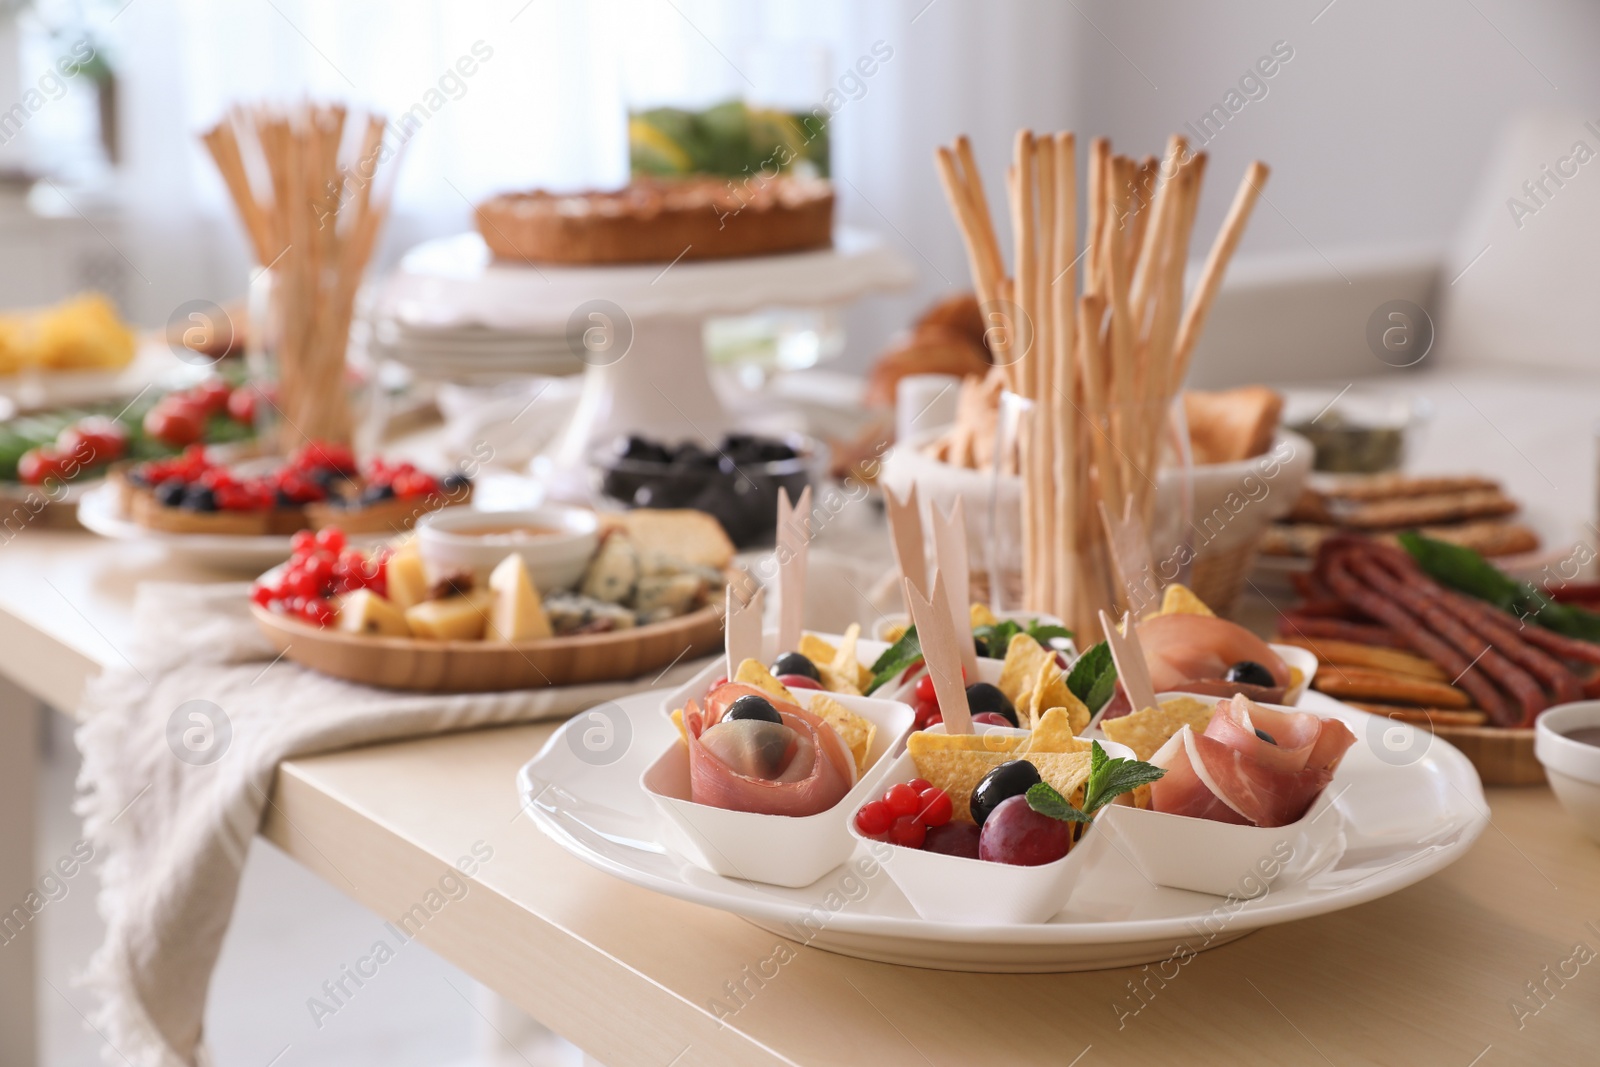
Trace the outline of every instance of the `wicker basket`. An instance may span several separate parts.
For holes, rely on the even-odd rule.
[[[1188,582],[1198,596],[1220,614],[1233,608],[1249,576],[1261,539],[1270,523],[1290,511],[1311,469],[1312,447],[1304,437],[1281,429],[1268,455],[1253,460],[1195,468],[1193,473],[1192,546],[1195,552]],[[1020,508],[1020,483],[1013,476],[1001,482],[997,500],[992,500],[995,489],[989,472],[951,466],[927,455],[918,442],[896,448],[885,460],[881,484],[901,496],[915,483],[924,507],[936,506],[947,512],[959,498],[965,501],[969,545],[973,546],[972,573],[975,597],[987,601],[987,560],[983,547],[990,542],[989,517],[993,508],[1008,509],[1014,516]],[[1177,509],[1182,476],[1169,468],[1160,475],[1157,509]],[[1020,576],[1007,573],[1004,588],[1020,588]]]

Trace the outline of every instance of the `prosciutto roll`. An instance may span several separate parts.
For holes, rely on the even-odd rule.
[[[1290,682],[1289,668],[1270,646],[1240,625],[1217,617],[1187,614],[1153,616],[1138,624],[1137,630],[1156,692],[1197,692],[1209,695],[1232,695],[1244,689],[1258,700],[1280,701]],[[1253,661],[1265,667],[1275,682],[1273,687],[1250,686],[1222,681],[1231,666],[1242,661]]]
[[[1152,785],[1151,806],[1156,811],[1229,823],[1276,827],[1299,821],[1329,782],[1355,737],[1342,722],[1306,713],[1265,707],[1237,695],[1230,701],[1218,705],[1203,735],[1185,726],[1152,757],[1150,763],[1166,769],[1166,775]]]
[[[708,694],[704,710],[692,700],[684,710],[690,765],[691,800],[699,804],[744,812],[802,817],[817,814],[836,805],[855,784],[855,761],[834,728],[805,709],[782,701],[754,687],[729,682]],[[781,725],[722,720],[733,701],[748,694],[768,699],[782,720]],[[733,728],[754,727],[750,738],[721,736]]]

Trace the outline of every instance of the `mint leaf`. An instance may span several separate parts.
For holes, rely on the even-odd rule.
[[[868,696],[886,684],[894,680],[909,667],[923,656],[916,630],[913,625],[871,665],[873,676],[864,693]]]
[[[1011,620],[1002,620],[996,623],[977,626],[973,631],[977,653],[984,658],[1003,659],[1012,638],[1023,631],[1017,623]]]
[[[1084,811],[1090,815],[1122,794],[1158,780],[1166,773],[1165,769],[1134,759],[1108,757],[1099,743],[1094,741],[1091,752],[1091,770],[1085,789]]]
[[[1116,669],[1108,644],[1102,641],[1088,649],[1074,664],[1066,680],[1067,687],[1093,714],[1110,699],[1117,679]]]
[[[1052,786],[1046,782],[1040,782],[1030,786],[1025,795],[1028,804],[1034,811],[1060,821],[1087,823],[1091,822],[1092,818],[1089,814],[1074,807]]]
[[[1025,632],[1039,644],[1048,648],[1053,640],[1059,639],[1064,640],[1070,639],[1074,636],[1071,630],[1059,625],[1043,623],[1034,619],[1028,626]]]

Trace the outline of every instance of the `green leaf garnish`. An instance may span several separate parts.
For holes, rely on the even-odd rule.
[[[1025,794],[1028,805],[1036,812],[1061,821],[1088,823],[1092,821],[1091,815],[1074,807],[1052,786],[1046,782],[1039,782],[1031,786]]]
[[[1101,642],[1088,649],[1074,664],[1066,680],[1067,687],[1093,714],[1110,699],[1117,679],[1117,674],[1108,643]]]
[[[1099,742],[1094,741],[1091,750],[1091,771],[1085,787],[1084,811],[1090,815],[1120,795],[1132,791],[1140,786],[1157,781],[1166,773],[1165,769],[1134,759],[1108,757]]]
[[[919,639],[913,625],[871,665],[873,676],[864,693],[868,695],[895,679],[909,667],[923,656]]]
[[[1054,639],[1067,640],[1073,637],[1073,631],[1063,626],[1032,620],[1026,630],[1029,636],[1042,646],[1049,647]]]
[[[1070,639],[1073,635],[1072,631],[1064,627],[1034,619],[1023,625],[1014,620],[1004,619],[995,623],[976,626],[973,631],[978,654],[986,658],[1003,659],[1013,638],[1024,633],[1041,645],[1048,648],[1055,639]]]
[[[1026,796],[1030,809],[1060,821],[1092,823],[1094,813],[1120,795],[1157,780],[1164,776],[1166,770],[1134,759],[1108,757],[1097,740],[1091,747],[1091,771],[1085,786],[1085,803],[1081,810],[1074,806],[1047,782],[1036,783],[1027,790]]]
[[[1400,543],[1429,576],[1441,584],[1487,602],[1528,622],[1575,639],[1600,643],[1600,614],[1556,601],[1532,584],[1512,579],[1471,549],[1426,537],[1413,531],[1399,534]]]

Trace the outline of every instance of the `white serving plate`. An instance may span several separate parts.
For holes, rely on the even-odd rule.
[[[1315,691],[1301,701],[1301,708],[1343,720],[1358,737],[1329,789],[1344,824],[1346,848],[1340,859],[1303,881],[1242,901],[1154,886],[1099,833],[1086,840],[1082,876],[1064,908],[1045,923],[1013,925],[952,924],[921,919],[864,844],[843,864],[805,889],[784,889],[727,879],[702,870],[663,843],[659,815],[637,781],[676,730],[659,709],[661,695],[644,693],[618,701],[633,729],[632,743],[620,759],[603,767],[567,735],[583,729],[581,717],[563,726],[519,773],[518,790],[536,825],[576,857],[629,883],[735,914],[783,936],[842,954],[892,963],[956,970],[1008,972],[1053,972],[1131,966],[1217,946],[1258,928],[1336,911],[1387,895],[1437,872],[1463,856],[1487,824],[1488,810],[1477,774],[1463,755],[1440,738],[1416,736],[1416,746],[1394,746],[1393,730],[1414,728],[1356,711]],[[1416,754],[1410,762],[1396,762],[1396,753]]]
[[[913,710],[904,704],[878,699],[803,689],[793,691],[796,698],[807,709],[816,698],[827,696],[876,725],[867,768],[840,802],[818,814],[802,817],[764,815],[709,806],[691,801],[688,751],[675,735],[641,776],[639,785],[661,812],[663,834],[676,852],[708,871],[728,877],[781,886],[809,886],[848,858],[854,845],[848,826],[856,810],[884,788],[880,783],[912,727]]]

